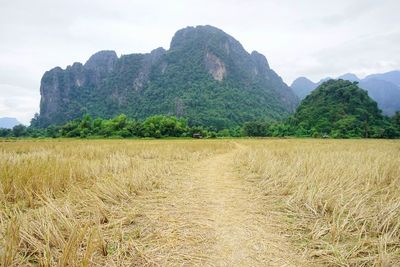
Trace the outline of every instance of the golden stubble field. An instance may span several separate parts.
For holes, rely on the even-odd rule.
[[[272,266],[400,266],[400,141],[364,140],[239,139],[234,140],[56,140],[0,142],[0,257],[2,266],[153,266],[157,265]]]

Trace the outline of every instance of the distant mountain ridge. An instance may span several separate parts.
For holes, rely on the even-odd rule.
[[[1,118],[0,119],[0,128],[3,128],[10,129],[17,125],[21,124],[16,118],[8,117],[3,117]]]
[[[186,27],[177,31],[171,41],[170,50],[158,48],[146,54],[131,54],[118,57],[114,51],[101,51],[93,55],[85,64],[75,63],[64,70],[58,67],[46,72],[42,77],[40,90],[41,96],[40,115],[31,122],[34,126],[45,127],[52,124],[61,124],[86,114],[96,117],[110,118],[122,113],[137,120],[158,114],[188,118],[190,124],[209,126],[219,129],[234,127],[247,121],[259,119],[274,120],[285,118],[293,113],[299,102],[298,98],[276,73],[271,69],[265,56],[255,51],[248,53],[238,41],[218,28],[210,26]]]
[[[312,91],[317,87],[319,83],[315,83],[305,77],[299,77],[292,83],[291,87],[296,95],[301,99],[303,99]]]
[[[374,79],[387,81],[388,82],[395,84],[395,85],[400,87],[400,71],[396,70],[394,71],[392,71],[380,74],[373,74],[366,76],[364,80]]]
[[[390,116],[394,115],[396,111],[400,111],[400,71],[392,71],[387,73],[377,74],[372,74],[367,76],[363,79],[359,79],[356,75],[349,73],[339,76],[338,79],[341,79],[359,83],[359,87],[367,91],[370,97],[378,103],[378,107],[382,110],[384,114]],[[325,79],[324,79],[319,82],[315,83],[304,77],[299,77],[292,83],[291,87],[296,95],[301,99],[303,99],[322,83]]]
[[[360,80],[355,74],[349,73],[345,73],[347,74],[344,74],[338,77],[338,79],[340,79],[347,80],[352,82],[357,81],[355,82],[360,82]]]

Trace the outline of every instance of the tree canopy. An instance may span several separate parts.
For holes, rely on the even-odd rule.
[[[243,136],[256,137],[264,137],[268,136],[279,137],[289,136],[302,137],[356,138],[400,138],[400,111],[391,118],[383,116],[376,103],[368,96],[367,92],[359,88],[356,83],[343,80],[331,80],[322,84],[308,96],[304,99],[294,115],[283,121],[267,121],[260,118],[256,120],[249,119],[240,125],[233,125],[224,128],[224,122],[210,115],[209,119],[214,121],[207,125],[205,121],[194,122],[184,118],[178,118],[174,116],[156,115],[148,117],[143,120],[135,120],[123,114],[118,115],[110,119],[104,119],[100,117],[93,118],[87,114],[78,119],[72,120],[60,126],[51,125],[46,128],[37,127],[37,115],[32,121],[31,126],[18,125],[11,129],[0,129],[0,137],[47,137],[114,138],[135,138],[150,137],[154,138],[175,137],[189,137],[196,133],[206,137],[239,137]],[[220,127],[215,126],[220,123]]]
[[[338,138],[359,137],[386,137],[387,131],[391,131],[392,124],[387,118],[383,116],[376,103],[369,97],[367,92],[359,88],[356,82],[352,82],[339,79],[340,80],[330,80],[322,84],[302,101],[295,114],[288,120],[296,135],[313,136],[329,136]]]

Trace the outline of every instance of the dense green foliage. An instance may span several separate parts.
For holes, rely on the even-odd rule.
[[[395,137],[399,134],[392,123],[388,118],[383,116],[381,110],[378,109],[377,103],[368,96],[367,92],[361,89],[357,86],[357,82],[351,82],[339,79],[340,80],[330,80],[322,84],[302,101],[296,112],[288,121],[294,135],[299,136],[311,136],[318,137],[327,136],[337,138],[361,137],[390,138]]]
[[[353,82],[358,82],[358,86],[362,89],[367,91],[370,98],[377,102],[379,109],[381,109],[383,114],[387,116],[393,116],[396,111],[400,110],[400,71],[393,71],[385,73],[369,75],[363,79],[359,79],[356,75],[349,73],[339,76],[338,79],[347,80]],[[332,79],[330,78],[326,78],[315,83],[304,77],[299,77],[292,83],[291,87],[296,95],[302,100],[325,81]]]
[[[33,119],[30,128],[19,124],[11,130],[7,129],[0,129],[0,137],[64,137],[97,138],[137,138],[150,137],[154,138],[173,137],[190,137],[196,133],[208,138],[221,137],[239,137],[243,136],[256,137],[283,137],[287,136],[306,137],[355,138],[400,138],[400,111],[391,118],[383,116],[374,101],[368,95],[365,91],[358,88],[357,83],[341,80],[331,80],[324,83],[303,100],[296,113],[283,122],[271,122],[263,120],[249,121],[240,126],[221,129],[211,126],[205,127],[200,124],[191,126],[187,119],[179,118],[172,116],[155,115],[140,121],[128,118],[125,114],[119,115],[111,119],[102,119],[98,117],[94,119],[90,115],[85,115],[80,119],[72,120],[61,126],[50,126],[46,128],[34,127],[37,116]]]
[[[164,116],[158,115],[150,117],[143,122],[128,119],[125,115],[120,115],[112,119],[106,120],[99,118],[93,119],[87,115],[80,119],[71,121],[62,126],[50,126],[46,128],[37,128],[18,125],[11,129],[0,129],[0,137],[11,138],[27,137],[38,138],[42,137],[55,138],[61,137],[90,138],[140,138],[191,137],[196,133],[206,138],[227,137],[283,137],[287,136],[306,137],[323,137],[319,133],[313,135],[302,128],[291,125],[287,122],[275,123],[269,123],[262,121],[253,121],[245,123],[242,127],[237,127],[216,131],[211,128],[205,128],[201,126],[189,127],[186,120],[177,118],[172,116]],[[380,135],[370,136],[377,138],[400,138],[400,111],[391,120],[387,120],[385,124],[386,126],[379,131]],[[331,136],[327,135],[327,137],[341,138],[362,137],[353,135],[354,131],[351,130],[349,135],[339,136]]]
[[[220,30],[210,26],[200,26],[195,28],[189,27],[178,31],[172,40],[170,50],[157,49],[148,54],[131,54],[112,59],[114,52],[104,51],[93,55],[89,62],[96,62],[92,64],[83,64],[76,63],[65,70],[56,68],[46,73],[43,77],[41,87],[42,98],[40,115],[35,122],[35,126],[46,127],[51,124],[60,125],[87,114],[93,117],[112,118],[122,113],[137,120],[143,120],[151,116],[161,114],[187,118],[190,125],[200,125],[204,127],[211,127],[218,131],[237,127],[248,121],[261,119],[278,120],[286,118],[293,112],[298,103],[297,97],[275,72],[269,68],[268,63],[264,56],[255,52],[248,54],[237,40]],[[220,71],[223,79],[215,79],[211,73]],[[110,70],[98,73],[97,69],[102,69],[110,63]]]
[[[270,135],[269,130],[269,125],[263,122],[259,121],[254,121],[250,122],[246,122],[243,127],[243,131],[246,136],[255,137],[269,136]]]
[[[85,138],[144,138],[148,137],[153,138],[178,137],[192,137],[195,133],[205,137],[213,138],[216,137],[238,137],[242,136],[242,129],[239,127],[217,131],[213,128],[205,128],[198,126],[189,127],[186,119],[180,119],[173,116],[168,116],[158,115],[152,116],[142,121],[138,121],[128,118],[126,115],[122,114],[111,119],[93,118],[88,115],[84,115],[81,119],[77,119],[70,121],[63,125],[59,126],[50,126],[46,128],[38,128],[33,126],[27,127],[19,124],[12,129],[0,129],[0,137],[50,137],[54,138],[61,137],[72,138],[76,137]]]
[[[359,88],[356,83],[343,80],[330,80],[322,84],[302,101],[295,114],[283,122],[279,123],[266,123],[262,121],[258,121],[248,122],[243,125],[243,134],[246,136],[270,136],[281,137],[285,136],[306,137],[345,138],[400,138],[400,112],[398,112],[391,118],[385,117],[377,107],[377,103],[368,96],[367,92]]]

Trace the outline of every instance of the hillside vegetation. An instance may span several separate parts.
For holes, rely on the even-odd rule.
[[[85,64],[75,63],[65,69],[57,67],[45,73],[41,81],[41,97],[40,112],[35,121],[35,126],[44,127],[63,124],[71,120],[80,118],[86,114],[107,119],[124,114],[133,119],[140,120],[156,115],[183,117],[187,118],[190,125],[212,127],[219,130],[238,126],[249,120],[261,119],[275,120],[285,118],[292,113],[298,104],[298,99],[291,90],[269,66],[266,58],[255,51],[248,53],[238,41],[221,30],[211,26],[198,26],[181,29],[173,36],[169,50],[158,48],[146,54],[131,54],[118,57],[114,51],[101,51],[93,55]]]
[[[46,128],[37,127],[38,118],[34,118],[30,127],[18,125],[11,129],[0,129],[0,137],[46,137],[115,138],[137,138],[150,137],[154,138],[175,137],[190,137],[195,133],[209,138],[222,137],[238,137],[247,136],[251,137],[262,136],[284,137],[284,136],[307,137],[352,138],[400,138],[400,111],[391,118],[384,116],[378,108],[376,102],[371,99],[366,92],[360,89],[356,83],[342,80],[331,80],[324,83],[310,95],[304,99],[294,115],[285,120],[270,122],[261,118],[228,128],[219,129],[215,126],[198,124],[191,126],[189,118],[178,118],[174,116],[157,115],[149,117],[143,120],[136,120],[122,114],[110,119],[94,118],[87,114],[81,118],[70,121],[63,125],[51,125]]]
[[[356,75],[349,73],[339,76],[337,79],[347,80],[353,82],[357,82],[359,87],[367,91],[369,96],[378,103],[378,107],[382,110],[384,115],[393,116],[398,111],[400,111],[400,71],[393,71],[385,73],[369,75],[363,79],[359,79]],[[308,95],[315,89],[324,82],[332,78],[325,78],[316,83],[304,77],[299,77],[290,85],[294,92],[300,99],[304,99]]]
[[[331,80],[322,84],[303,100],[297,110],[292,119],[292,123],[296,126],[298,133],[304,132],[304,134],[319,135],[329,135],[341,137],[362,137],[379,136],[381,131],[384,129],[386,121],[377,106],[377,103],[370,98],[366,92],[358,87],[356,83],[343,80]]]

